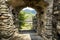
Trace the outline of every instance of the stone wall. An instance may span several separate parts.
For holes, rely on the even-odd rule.
[[[29,1],[31,0],[25,1],[27,0],[22,1],[24,0],[20,1],[22,5],[19,4],[18,6],[17,4],[19,3],[16,2],[14,1],[16,1],[17,0],[13,1],[15,0],[12,0],[12,3],[10,3],[15,9],[14,10],[19,10],[23,9],[23,8],[28,6],[29,7],[34,8],[37,12],[37,23],[38,21],[37,25],[38,23],[37,28],[37,34],[41,36],[43,36],[43,35],[45,31],[45,26],[44,28],[45,24],[45,15],[44,11],[48,4],[46,1],[42,0],[39,0],[35,1],[37,0],[33,0]],[[15,3],[13,2],[15,2],[16,6],[15,4],[14,6],[13,4]],[[20,0],[18,0],[18,1],[19,1]],[[24,3],[23,4],[23,2],[24,2]],[[18,12],[19,11],[17,11],[17,12]],[[16,14],[16,16],[17,16],[17,15]]]
[[[42,36],[44,38],[44,40],[52,40],[51,31],[53,30],[49,29],[49,27],[52,27],[51,21],[53,20],[51,19],[52,15],[51,14],[52,14],[52,6],[54,6],[52,5],[53,4],[53,0],[51,0],[46,2],[46,1],[43,0],[38,0],[36,1],[36,0],[31,0],[31,1],[28,0],[27,2],[26,0],[23,1],[23,0],[21,0],[19,1],[19,0],[8,0],[8,2],[7,2],[8,4],[6,4],[6,2],[4,0],[2,0],[0,5],[0,9],[1,11],[0,11],[0,21],[1,23],[0,23],[0,26],[1,28],[0,29],[1,31],[0,30],[1,38],[6,38],[6,37],[9,37],[12,36],[14,33],[18,31],[16,30],[17,28],[15,26],[19,24],[16,24],[14,25],[14,21],[16,21],[15,23],[18,21],[16,19],[18,18],[16,16],[18,16],[18,14],[16,14],[16,12],[18,13],[22,8],[29,6],[28,7],[32,7],[32,8],[36,9],[37,12],[37,20],[38,20],[37,33],[38,33],[38,35]],[[13,14],[12,14],[12,10],[10,10],[11,9],[10,6],[12,6],[14,8],[14,10],[16,10],[16,12],[14,11],[15,12],[15,15],[14,15],[17,18],[13,21]],[[47,7],[48,4],[50,5]],[[44,17],[46,16],[47,18]],[[5,29],[3,30],[3,28]],[[47,2],[49,2],[47,3]],[[16,4],[14,5],[14,4]],[[45,11],[45,10],[47,10]],[[9,5],[8,5],[9,4]],[[8,6],[9,6],[9,7]],[[47,7],[47,8],[46,8]],[[46,13],[45,13],[46,12]]]
[[[46,29],[45,33],[44,33],[46,38],[44,39],[47,40],[52,40],[53,36],[52,38],[52,16],[53,8],[52,10],[53,6],[53,0],[48,0],[47,3],[48,1],[49,5],[46,9],[46,14],[45,18],[46,20],[45,29]]]
[[[3,38],[7,40],[9,38],[15,33],[13,32],[17,32],[16,29],[15,24],[14,26],[13,16],[12,12],[8,6],[8,4],[6,4],[6,0],[0,0],[0,37],[1,39],[0,40]]]
[[[55,30],[53,31],[54,39],[60,40],[58,38],[60,38],[60,36],[59,36],[60,35],[60,28],[59,27],[60,27],[60,19],[59,18],[60,17],[60,6],[59,5],[60,5],[60,0],[54,0],[54,5],[53,5],[53,21],[54,23],[53,23],[55,26],[53,26],[53,30]],[[54,19],[56,19],[54,20]],[[59,34],[59,35],[58,35]]]

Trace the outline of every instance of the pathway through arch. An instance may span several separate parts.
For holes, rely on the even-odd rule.
[[[43,38],[37,34],[37,32],[36,29],[33,30],[19,30],[19,31],[21,35],[24,35],[22,36],[24,40],[26,39],[26,40],[43,40]],[[32,22],[31,24],[32,24],[32,26],[35,26],[36,27],[35,25],[36,25],[36,22],[34,22],[34,24],[32,24],[33,23],[33,21],[32,21],[32,17],[34,18],[35,21],[37,21],[37,20],[35,20],[35,18],[37,13],[35,9],[28,7],[22,9],[23,11],[27,12],[29,15],[30,16],[29,12],[31,13],[31,11],[34,16],[31,16],[30,18],[27,18],[27,20],[26,21],[27,23]],[[20,20],[21,22],[25,22]],[[29,27],[31,26],[29,23],[30,26]],[[34,25],[35,24],[35,25]]]

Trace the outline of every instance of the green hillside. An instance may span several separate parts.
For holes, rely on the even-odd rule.
[[[32,17],[35,15],[33,13],[25,12],[26,11],[21,11],[19,16],[23,16],[24,17],[20,18],[20,21],[22,21],[23,24],[21,25],[20,23],[21,30],[28,30],[32,29],[32,25],[33,27],[32,22]],[[22,18],[23,20],[21,20]],[[21,15],[22,14],[24,15]],[[23,18],[24,18],[25,19],[23,19]],[[30,22],[29,23],[29,21],[30,21]]]

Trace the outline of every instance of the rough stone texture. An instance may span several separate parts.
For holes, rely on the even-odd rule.
[[[53,23],[54,21],[53,26],[53,31],[54,29],[53,34],[54,39],[53,37],[54,40],[59,40],[60,36],[59,37],[60,33],[60,21],[59,16],[60,18],[60,11],[59,13],[60,9],[60,0],[54,0],[54,4],[53,8],[54,6],[53,11]],[[55,26],[54,27],[54,25],[55,25]],[[59,34],[59,35],[58,36],[58,34]]]
[[[49,5],[46,9],[46,13],[45,20],[46,18],[45,30],[46,30],[44,34],[46,34],[42,36],[45,36],[45,40],[52,40],[52,36],[53,38],[52,33],[52,26],[53,28],[52,23],[52,14],[53,10],[52,12],[53,8],[52,10],[53,6],[53,0],[48,0],[47,3],[48,1]]]
[[[13,0],[13,1],[11,0],[9,1],[9,4],[11,4],[13,8],[14,7],[15,9],[14,10],[17,10],[18,13],[20,10],[22,10],[23,8],[28,6],[28,7],[34,8],[37,11],[37,20],[38,20],[38,25],[37,25],[37,32],[39,35],[42,35],[43,34],[42,32],[44,31],[44,28],[43,27],[44,27],[44,20],[46,19],[44,18],[45,16],[44,16],[45,14],[44,14],[44,10],[47,7],[48,3],[43,0],[38,0],[36,1],[36,0],[28,0],[27,1],[25,0],[24,1],[23,0],[21,2],[22,5],[18,5],[18,3],[16,2],[16,0]],[[16,5],[13,5],[15,3]],[[18,14],[16,16],[18,16]],[[19,0],[18,0],[19,1]],[[12,1],[12,2],[11,2]],[[16,13],[15,13],[16,14]],[[44,17],[43,16],[44,16]]]
[[[0,40],[9,40],[15,33],[16,31],[17,33],[15,25],[12,23],[14,23],[13,18],[12,11],[10,11],[9,7],[8,9],[8,4],[6,4],[6,0],[0,0],[0,4],[1,2],[0,7]]]
[[[28,6],[28,7],[31,7],[37,10],[36,11],[37,11],[37,20],[39,20],[37,21],[38,23],[37,24],[39,25],[37,26],[37,33],[38,33],[38,35],[42,36],[44,38],[44,40],[56,40],[57,38],[56,37],[57,37],[57,33],[59,33],[60,34],[60,18],[59,18],[60,17],[60,14],[59,14],[60,12],[59,11],[60,11],[60,8],[59,8],[60,6],[59,6],[60,1],[59,0],[57,1],[55,0],[54,2],[53,0],[45,0],[45,1],[44,0],[38,0],[36,1],[36,0],[28,0],[26,1],[26,0],[8,0],[8,2],[6,2],[6,0],[0,0],[0,40],[29,40],[26,38],[26,39],[21,39],[21,36],[19,36],[18,29],[16,27],[18,26],[18,23],[16,24],[17,21],[19,21],[17,19],[18,14],[17,14],[20,10],[23,9],[23,8]],[[12,12],[11,6],[13,7],[13,13]],[[15,13],[14,17],[13,17],[13,14]],[[13,19],[15,19],[13,22]],[[47,6],[49,4],[49,6]],[[52,12],[52,10],[54,11]],[[54,14],[52,15],[52,13]],[[14,17],[16,17],[16,19]],[[22,37],[25,38],[25,37]],[[54,3],[54,5],[53,4]],[[10,4],[8,5],[8,4]],[[8,7],[8,6],[10,6]],[[59,15],[57,16],[57,15]],[[16,23],[14,24],[14,23]],[[59,29],[57,30],[57,29]],[[8,4],[7,3],[8,3]],[[54,8],[53,7],[54,7]],[[52,8],[53,8],[53,9]],[[52,33],[53,32],[53,33]],[[22,35],[23,36],[23,35]],[[16,39],[15,38],[16,38]]]
[[[15,25],[14,25],[14,21],[13,21],[13,14],[12,14],[12,9],[11,9],[10,5],[7,4],[6,0],[0,0],[0,40],[30,40],[29,38],[25,38],[26,37],[26,35],[24,36],[24,35],[21,35],[18,32],[17,28],[15,27]],[[40,11],[40,9],[38,10],[38,7],[40,8],[46,4],[43,4],[41,7],[38,5],[45,1],[44,1],[39,2],[38,4],[36,4],[34,8],[37,7],[36,9],[39,11]],[[14,3],[12,4],[13,7],[16,7],[19,6],[19,5],[17,5],[17,2],[16,5],[13,6],[13,4],[17,1],[13,2],[14,0],[12,0],[12,3]],[[32,3],[30,2],[30,3],[28,3],[29,1],[26,2],[28,3],[28,6],[31,6],[32,7],[32,5],[31,5],[33,2]],[[19,1],[20,3],[18,3],[19,4],[23,1]],[[24,36],[23,38],[20,37]],[[20,5],[21,7],[22,5]],[[25,39],[23,39],[24,37]],[[35,1],[36,2],[36,1]],[[23,4],[23,3],[22,4]],[[38,7],[37,7],[38,6]],[[44,8],[44,7],[43,7]]]
[[[16,26],[13,25],[14,21],[13,23],[12,13],[10,12],[8,7],[7,6],[7,5],[4,0],[1,0],[0,3],[1,3],[0,6],[0,37],[3,38],[7,38],[12,35],[13,35],[14,31],[14,27]],[[7,9],[8,9],[8,10],[7,11]]]

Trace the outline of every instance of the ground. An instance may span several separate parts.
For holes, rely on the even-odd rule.
[[[22,31],[21,36],[22,40],[42,40],[44,39],[40,36],[36,34],[38,33],[31,31],[29,32],[27,31],[23,32]]]

